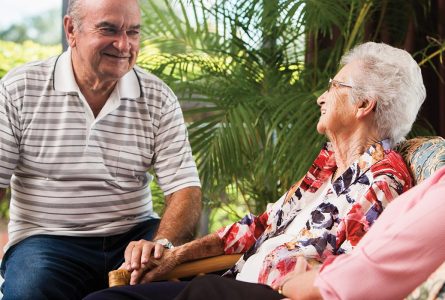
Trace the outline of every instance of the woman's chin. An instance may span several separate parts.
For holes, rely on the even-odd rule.
[[[326,134],[325,133],[325,128],[322,124],[318,123],[316,128],[318,133],[322,135]]]

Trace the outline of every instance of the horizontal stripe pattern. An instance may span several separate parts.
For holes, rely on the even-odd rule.
[[[162,81],[138,68],[134,67],[141,89],[141,97],[136,99],[120,98],[120,105],[89,128],[84,104],[77,93],[56,91],[53,87],[53,73],[57,58],[52,58],[45,61],[27,64],[8,73],[0,82],[0,187],[11,186],[12,193],[10,210],[9,241],[8,247],[29,236],[37,234],[46,234],[80,236],[91,236],[120,234],[140,222],[157,216],[152,210],[151,192],[148,185],[152,177],[147,171],[153,169],[159,184],[166,195],[186,187],[200,185],[195,163],[193,159],[181,110],[175,95]]]

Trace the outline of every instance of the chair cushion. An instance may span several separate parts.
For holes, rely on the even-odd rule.
[[[416,185],[428,177],[441,167],[445,165],[445,139],[438,136],[432,137],[419,137],[407,140],[400,143],[396,146],[395,150],[401,154],[407,164],[409,169]]]

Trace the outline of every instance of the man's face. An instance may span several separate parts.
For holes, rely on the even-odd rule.
[[[116,81],[123,77],[135,64],[139,50],[140,38],[140,11],[136,0],[95,0],[93,1],[83,0],[81,13],[82,17],[79,27],[71,20],[73,30],[71,36],[69,33],[69,43],[73,50],[72,55],[73,66],[77,76],[86,76],[89,80],[110,81]],[[67,27],[68,20],[64,24]]]

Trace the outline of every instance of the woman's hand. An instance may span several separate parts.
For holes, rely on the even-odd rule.
[[[293,271],[288,273],[288,274],[275,283],[272,287],[275,290],[282,294],[283,288],[284,285],[289,281],[301,274],[311,269],[311,267],[307,261],[304,257],[298,257]]]
[[[291,300],[312,299],[322,299],[319,293],[317,288],[313,286],[315,278],[318,273],[318,267],[313,268],[304,257],[298,257],[294,270],[286,275],[284,278],[271,287],[276,290],[281,294],[287,297],[289,297],[285,299]]]
[[[152,281],[169,272],[182,262],[178,254],[180,248],[178,247],[171,249],[165,249],[161,258],[157,259],[153,257],[149,259],[147,263],[143,264],[139,270],[135,270],[131,273],[131,277],[130,284],[143,283],[147,283]]]

